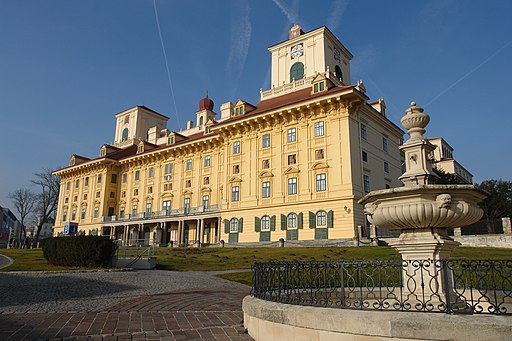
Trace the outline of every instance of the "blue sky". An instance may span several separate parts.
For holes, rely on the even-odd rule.
[[[512,180],[510,155],[512,115],[509,102],[512,76],[512,1],[293,1],[273,0],[173,1],[155,0],[162,37],[161,43],[152,0],[24,1],[0,0],[0,129],[3,148],[0,163],[0,206],[13,207],[6,195],[21,187],[29,187],[33,174],[45,167],[54,169],[67,165],[71,153],[95,157],[103,143],[112,143],[114,135],[114,115],[130,106],[145,105],[170,117],[169,129],[178,129],[195,116],[198,103],[208,89],[217,113],[221,103],[240,98],[252,103],[259,102],[259,88],[269,88],[270,55],[267,47],[286,39],[288,29],[296,22],[306,31],[326,25],[353,54],[351,82],[363,79],[371,99],[384,97],[388,106],[388,117],[397,124],[412,99],[425,108],[432,118],[426,136],[443,137],[455,148],[454,157],[474,175],[476,183],[493,177]],[[162,43],[165,47],[174,96],[171,92]]]

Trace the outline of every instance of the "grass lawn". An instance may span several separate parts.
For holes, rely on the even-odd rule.
[[[228,248],[156,248],[157,268],[165,270],[192,271],[226,270],[237,269],[249,269],[254,262],[273,261],[288,261],[297,260],[301,261],[314,260],[325,260],[332,261],[342,259],[352,260],[357,259],[392,259],[398,257],[398,253],[390,247],[313,247],[279,248],[275,247],[257,248]],[[42,254],[42,249],[1,249],[0,253],[9,256],[15,260],[14,264],[0,271],[29,271],[52,270],[64,270],[79,269],[48,265]],[[512,260],[512,249],[482,248],[469,248],[465,247],[456,249],[451,258],[484,259],[507,259]],[[242,276],[239,274],[225,274],[222,278],[235,278]]]

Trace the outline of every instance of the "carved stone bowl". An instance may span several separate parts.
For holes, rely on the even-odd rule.
[[[483,210],[476,204],[486,197],[485,193],[477,189],[472,185],[420,185],[409,187],[402,187],[371,192],[361,199],[359,203],[365,205],[365,212],[368,216],[369,221],[374,225],[394,230],[436,228],[450,228],[466,226],[476,222],[483,216]]]

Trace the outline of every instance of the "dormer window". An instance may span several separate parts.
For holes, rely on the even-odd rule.
[[[233,115],[237,116],[242,115],[245,113],[245,107],[242,105],[234,108],[236,109],[234,110],[235,114]]]
[[[142,141],[138,146],[137,150],[137,154],[143,153],[144,151],[144,144]]]
[[[104,145],[100,150],[100,157],[104,157],[106,154],[106,148]]]
[[[316,93],[321,92],[325,90],[325,81],[321,81],[313,84],[313,93]]]
[[[75,157],[76,156],[72,155],[69,162],[69,166],[74,166],[76,162]]]
[[[168,139],[168,144],[174,144],[175,142],[175,136],[170,136]]]

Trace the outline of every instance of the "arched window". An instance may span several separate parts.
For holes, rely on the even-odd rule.
[[[202,126],[203,124],[203,119],[202,115],[199,119],[199,126]]]
[[[304,64],[301,62],[296,62],[291,66],[290,73],[290,82],[294,81],[295,80],[299,80],[303,78],[304,76]]]
[[[296,229],[297,227],[297,214],[293,213],[289,213],[287,217],[287,228],[290,229]]]
[[[270,218],[267,214],[266,216],[263,216],[261,220],[261,230],[269,230],[270,228]]]
[[[230,222],[230,232],[234,233],[238,232],[238,219],[234,218],[232,218]]]
[[[323,211],[318,211],[316,215],[316,225],[319,226],[327,226],[327,216],[326,212],[322,210]]]
[[[126,141],[128,140],[128,136],[129,132],[128,128],[124,128],[122,132],[122,141]]]
[[[337,64],[335,67],[335,76],[342,84],[343,82],[343,78],[341,69]]]

